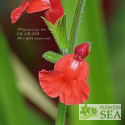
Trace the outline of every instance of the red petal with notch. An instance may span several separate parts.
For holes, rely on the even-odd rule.
[[[88,83],[86,82],[87,81],[81,78],[80,78],[76,80],[71,80],[64,85],[62,90],[61,91],[60,96],[59,94],[60,100],[61,102],[66,104],[67,105],[77,105],[83,103],[88,100],[88,96],[90,92],[90,89]]]
[[[18,8],[14,9],[12,13],[11,14],[11,21],[13,24],[17,22],[17,21],[25,10],[26,10],[29,5],[29,1],[23,1],[22,3]]]
[[[39,72],[39,78],[40,84],[44,92],[49,96],[54,98],[58,96],[62,88],[63,84],[61,74],[62,76],[62,71],[61,70],[57,70],[49,71],[43,70]]]
[[[49,0],[31,0],[30,3],[30,4],[27,10],[27,13],[33,13],[42,11],[46,10],[50,8],[50,4]]]
[[[51,7],[47,12],[46,10],[45,16],[46,20],[47,20],[53,24],[54,25],[58,19],[62,17],[64,14],[63,8],[61,4],[60,0],[50,0],[51,2]]]

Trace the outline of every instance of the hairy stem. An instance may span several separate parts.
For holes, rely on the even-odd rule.
[[[67,106],[67,104],[66,106],[63,102],[62,104],[59,100],[58,111],[57,120],[56,121],[56,125],[64,125],[66,112]]]
[[[86,0],[77,0],[77,3],[73,18],[71,29],[70,34],[69,44],[68,48],[68,52],[69,54],[73,53],[75,47],[77,43],[77,39],[79,27],[81,19],[82,14],[85,1]]]

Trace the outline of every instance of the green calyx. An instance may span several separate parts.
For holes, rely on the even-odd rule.
[[[48,21],[43,17],[41,17],[45,22],[49,28],[52,33],[54,37],[56,42],[61,50],[64,51],[67,49],[68,45],[66,33],[66,15],[64,14],[61,18],[60,17],[54,25]]]

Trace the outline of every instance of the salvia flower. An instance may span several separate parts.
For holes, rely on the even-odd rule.
[[[66,104],[67,105],[77,105],[81,103],[84,103],[87,99],[88,101],[88,95],[90,94],[90,90],[87,80],[89,72],[89,68],[87,62],[83,59],[87,56],[88,56],[89,51],[89,47],[88,43],[83,43],[75,48],[75,50],[74,54],[69,54],[64,56],[55,64],[54,69],[53,71],[47,71],[43,69],[43,70],[39,72],[39,78],[40,84],[44,92],[49,96],[53,98],[60,96],[59,97],[61,102]]]
[[[54,25],[58,19],[64,15],[63,7],[62,6],[60,0],[31,0],[27,1],[23,1],[21,5],[18,8],[14,9],[12,13],[11,14],[11,21],[12,23],[16,23],[17,21],[25,10],[26,10],[27,13],[33,13],[48,10],[45,13],[45,18]]]

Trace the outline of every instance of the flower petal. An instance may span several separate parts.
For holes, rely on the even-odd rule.
[[[85,60],[79,61],[73,58],[74,56],[74,54],[70,54],[63,56],[55,65],[54,69],[59,69],[63,71],[65,76],[67,77],[68,75],[70,79],[76,79],[80,77],[81,77],[86,80],[87,80],[89,72],[89,68],[87,62]]]
[[[89,72],[89,68],[88,63],[84,60],[82,60],[81,64],[81,68],[80,66],[81,70],[79,72],[79,77],[81,77],[85,79],[86,81],[88,78]]]
[[[45,16],[46,20],[47,20],[53,24],[54,25],[58,19],[62,17],[64,14],[63,8],[61,4],[60,0],[51,0],[51,7],[47,12],[46,10]]]
[[[29,1],[23,1],[22,3],[18,8],[14,9],[12,13],[11,14],[11,21],[13,24],[17,22],[17,21],[25,10],[26,10],[29,5]]]
[[[39,72],[39,78],[40,84],[44,92],[49,96],[54,98],[58,96],[60,92],[63,85],[63,81],[61,75],[62,77],[62,71],[61,70],[57,70],[49,71],[43,70]]]
[[[50,8],[50,3],[48,1],[42,0],[31,0],[29,6],[27,10],[27,13],[31,13],[38,12],[46,10]]]
[[[62,88],[60,95],[59,93],[60,100],[61,102],[66,104],[67,105],[77,105],[83,103],[87,100],[88,100],[88,96],[90,92],[90,89],[88,83],[86,82],[87,81],[81,78],[77,79],[79,80],[73,80],[69,83],[71,84],[66,84],[63,86],[63,90]]]

